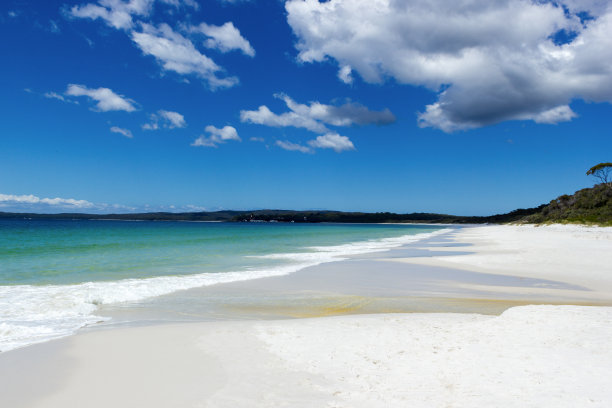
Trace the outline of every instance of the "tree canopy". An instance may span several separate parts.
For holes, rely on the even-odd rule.
[[[607,162],[605,163],[600,163],[594,166],[587,171],[586,175],[591,175],[599,179],[603,183],[608,185],[612,184],[612,176],[611,178],[612,170],[612,162]]]

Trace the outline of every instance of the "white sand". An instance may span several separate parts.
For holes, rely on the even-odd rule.
[[[490,318],[479,315],[422,314],[412,315],[387,315],[335,318],[262,325],[259,330],[269,349],[286,361],[288,369],[307,372],[324,377],[329,383],[320,390],[330,395],[329,406],[343,407],[612,407],[612,390],[609,383],[612,370],[612,308],[564,306],[524,306],[510,309],[499,317]]]
[[[91,331],[57,341],[0,354],[0,407],[20,408],[127,407],[465,407],[612,407],[612,308],[583,306],[525,306],[512,308],[497,317],[474,314],[383,314],[275,321],[214,322]],[[584,229],[573,227],[492,227],[466,228],[455,234],[458,241],[474,243],[474,255],[420,258],[411,262],[438,263],[477,271],[556,280],[589,287],[609,297],[612,286],[610,229]]]
[[[535,226],[531,225],[511,226],[485,226],[461,229],[454,233],[454,242],[467,243],[471,245],[461,249],[474,253],[469,255],[421,257],[406,258],[400,261],[417,264],[441,266],[491,274],[499,274],[558,281],[588,288],[592,291],[592,297],[612,299],[612,227],[590,227],[570,225]],[[442,248],[431,248],[434,252]]]
[[[499,317],[462,314],[389,314],[307,319],[286,321],[230,323],[200,323],[90,332],[56,342],[62,353],[52,363],[63,370],[55,377],[47,360],[44,372],[31,364],[26,372],[19,369],[31,349],[47,347],[47,353],[59,353],[49,343],[7,353],[1,360],[0,378],[11,380],[0,385],[0,406],[13,408],[126,407],[492,407],[612,407],[612,390],[609,385],[612,372],[612,308],[567,306],[525,306],[510,309]],[[11,363],[14,371],[6,372]]]

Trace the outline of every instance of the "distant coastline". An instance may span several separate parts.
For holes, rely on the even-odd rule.
[[[571,195],[563,195],[537,207],[516,210],[506,213],[487,216],[466,216],[419,212],[402,214],[389,212],[348,212],[328,210],[308,210],[304,211],[267,209],[246,211],[228,210],[209,212],[162,212],[107,214],[66,213],[47,214],[39,213],[0,212],[0,219],[30,219],[93,220],[138,221],[180,221],[203,222],[277,222],[300,223],[403,223],[426,224],[490,224],[522,223],[533,224],[566,223],[612,226],[612,188],[605,182],[592,187],[580,190]]]
[[[112,214],[62,213],[52,214],[34,213],[0,212],[0,219],[43,219],[76,220],[150,221],[181,221],[204,222],[255,222],[334,223],[405,223],[450,224],[475,224],[516,222],[527,216],[535,214],[545,206],[540,206],[535,208],[519,209],[508,213],[489,216],[462,216],[432,213],[416,213],[402,214],[387,212],[368,213],[364,212],[315,211],[273,210],[237,211],[196,212],[171,213],[167,212]]]

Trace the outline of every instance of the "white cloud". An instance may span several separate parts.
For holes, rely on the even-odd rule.
[[[150,115],[151,122],[143,125],[142,128],[146,130],[156,130],[160,128],[160,121],[162,127],[169,129],[178,128],[183,128],[187,126],[184,116],[177,112],[170,111],[164,110],[160,110],[155,114]]]
[[[292,151],[298,151],[304,153],[313,153],[312,149],[306,146],[301,145],[287,141],[283,141],[279,140],[274,143],[281,148],[285,150]]]
[[[352,74],[352,68],[348,65],[344,65],[339,69],[338,74],[338,78],[343,82],[347,84],[351,84],[354,80]]]
[[[254,142],[258,142],[262,143],[266,141],[265,140],[263,137],[250,137],[249,140]]]
[[[238,83],[238,79],[234,77],[221,78],[216,76],[224,70],[211,59],[197,50],[191,41],[175,31],[168,24],[162,24],[157,28],[149,24],[142,24],[142,32],[132,32],[131,37],[144,54],[153,56],[162,65],[163,69],[183,75],[194,74],[207,81],[211,88],[221,88],[234,86]]]
[[[127,129],[122,128],[115,126],[114,126],[110,128],[110,130],[111,132],[120,134],[128,138],[133,138],[133,135],[131,131]]]
[[[355,150],[355,147],[348,137],[340,135],[336,133],[327,133],[327,134],[319,136],[314,139],[307,142],[308,146],[306,146],[288,141],[278,140],[274,143],[284,150],[293,151],[298,151],[304,153],[314,153],[315,149],[331,149],[340,154],[342,151]]]
[[[217,147],[218,144],[224,143],[228,141],[242,141],[235,128],[231,126],[225,126],[222,128],[217,128],[214,126],[210,125],[205,128],[205,132],[209,133],[209,136],[205,136],[203,135],[196,139],[192,144],[192,146]]]
[[[309,117],[302,116],[294,112],[289,112],[281,114],[274,114],[267,106],[262,105],[255,111],[250,111],[244,110],[240,112],[241,121],[256,124],[274,127],[290,127],[304,128],[313,132],[324,132],[328,129],[323,124]]]
[[[557,123],[571,120],[577,116],[571,109],[569,106],[565,105],[566,106],[560,106],[540,113],[530,118],[537,123],[553,124]]]
[[[32,195],[14,195],[0,194],[0,205],[4,206],[23,205],[43,204],[50,206],[69,207],[77,209],[92,208],[94,204],[85,200],[78,200],[70,198],[42,198]]]
[[[394,116],[388,109],[381,111],[372,111],[361,105],[350,102],[340,106],[327,105],[312,101],[309,105],[297,103],[286,94],[276,94],[275,97],[283,100],[291,111],[280,114],[273,113],[267,106],[263,105],[254,111],[244,110],[240,112],[241,121],[275,127],[294,127],[307,129],[313,132],[322,133],[328,132],[326,125],[341,126],[376,124],[381,125],[392,123],[396,120]]]
[[[161,2],[178,8],[182,5],[184,5],[192,8],[196,10],[198,10],[200,7],[199,3],[195,0],[161,0]]]
[[[79,104],[79,102],[65,98],[64,96],[55,92],[47,92],[43,94],[44,97],[50,99],[54,99],[59,100],[63,102],[70,103]]]
[[[100,0],[96,3],[91,3],[83,5],[75,5],[69,10],[69,15],[76,18],[85,18],[94,20],[101,19],[108,25],[117,29],[121,29],[128,30],[133,28],[135,24],[133,17],[145,17],[149,16],[152,10],[155,0]],[[171,6],[178,7],[184,4],[195,9],[199,9],[199,4],[193,0],[160,0],[160,2]]]
[[[183,128],[187,126],[184,116],[177,112],[162,110],[158,110],[158,114],[169,123],[169,128]]]
[[[236,85],[239,81],[236,77],[223,75],[225,70],[214,62],[211,58],[201,53],[194,45],[192,41],[174,30],[168,24],[163,23],[156,27],[150,21],[155,0],[99,0],[98,2],[74,6],[69,10],[69,16],[77,18],[102,19],[111,27],[125,31],[143,54],[153,56],[164,70],[176,72],[181,75],[195,75],[205,80],[211,89],[226,88]],[[236,49],[240,50],[247,55],[254,56],[255,52],[248,41],[242,37],[239,31],[230,21],[221,26],[208,25],[203,23],[199,26],[178,25],[188,34],[196,32],[205,34],[208,38],[204,44],[210,48],[216,48],[224,52]],[[194,0],[156,0],[168,6],[178,7],[185,6],[199,10],[199,3]]]
[[[136,210],[137,208],[118,204],[94,203],[85,200],[81,200],[70,198],[43,198],[33,195],[20,195],[0,194],[0,207],[3,211],[52,213],[61,212],[84,212],[95,213],[117,211],[123,212]]]
[[[356,150],[353,144],[348,137],[340,135],[336,133],[328,133],[308,142],[309,145],[314,148],[327,148],[332,149],[336,152],[339,153],[343,151]]]
[[[90,98],[97,102],[96,106],[96,110],[105,112],[108,111],[122,111],[131,112],[136,110],[133,100],[124,97],[115,93],[111,89],[105,88],[98,88],[94,89],[88,88],[82,85],[74,84],[69,84],[64,95],[73,96],[85,96]]]
[[[134,24],[131,16],[146,16],[150,13],[154,0],[130,0],[126,1],[120,0],[100,0],[97,4],[91,3],[83,5],[75,5],[70,10],[70,15],[77,18],[86,18],[94,20],[99,18],[105,21],[108,25],[118,29],[131,29]]]
[[[204,212],[211,211],[207,208],[209,207],[206,207],[195,205],[188,204],[181,208],[179,210],[187,212]]]
[[[246,55],[253,57],[255,56],[255,51],[249,42],[243,37],[238,29],[234,26],[232,22],[227,22],[221,26],[209,25],[203,22],[199,26],[191,27],[190,31],[195,32],[199,32],[207,36],[209,38],[203,43],[209,48],[219,49],[220,51],[225,53],[234,50],[240,50]]]
[[[340,80],[350,83],[355,72],[368,83],[380,83],[391,79],[400,83],[426,87],[438,94],[438,100],[425,108],[418,116],[419,126],[439,128],[447,132],[478,127],[509,120],[531,120],[541,123],[556,123],[576,117],[569,105],[575,98],[598,102],[612,102],[612,2],[600,0],[560,0],[560,4],[543,1],[517,0],[490,1],[420,0],[405,1],[393,0],[289,0],[286,4],[288,22],[297,38],[298,59],[303,62],[322,62],[331,58],[338,63]],[[575,13],[586,10],[594,19],[582,22]],[[575,34],[556,42],[554,37],[562,31]]]
[[[303,128],[315,133],[324,133],[314,139],[307,142],[308,146],[302,145],[287,141],[277,141],[276,145],[286,150],[313,153],[316,148],[329,148],[339,153],[343,151],[356,149],[349,138],[329,130],[327,126],[338,126],[365,125],[372,124],[383,125],[395,122],[395,116],[387,109],[380,111],[372,111],[362,105],[350,102],[340,106],[326,105],[319,102],[311,102],[307,104],[299,104],[285,94],[277,94],[274,96],[284,101],[290,111],[280,114],[275,114],[265,105],[260,106],[257,110],[251,111],[244,110],[240,112],[241,121],[273,127],[290,127]]]
[[[147,130],[157,130],[160,128],[159,125],[158,121],[154,118],[156,118],[156,115],[153,114],[149,117],[151,117],[151,121],[150,123],[146,123],[142,125],[142,129]]]

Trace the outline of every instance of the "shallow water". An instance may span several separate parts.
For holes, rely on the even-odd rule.
[[[107,319],[96,315],[99,306],[142,301],[186,289],[271,276],[285,275],[313,265],[343,259],[349,256],[394,248],[440,230],[441,227],[407,225],[231,223],[147,222],[61,220],[0,220],[0,351],[70,334],[81,327]]]

